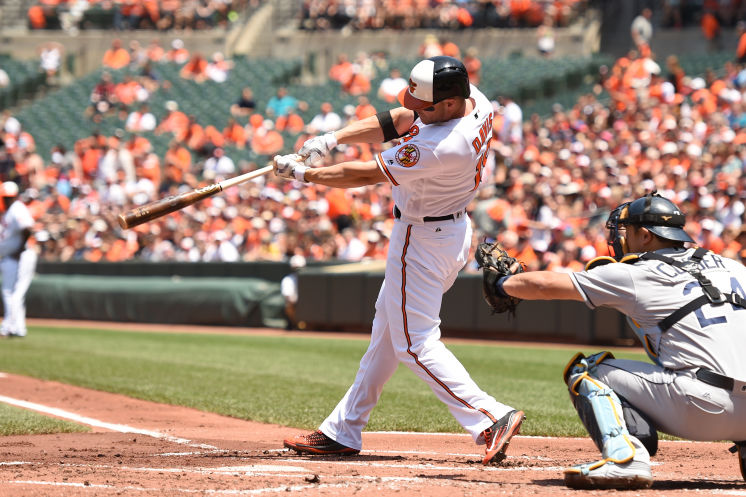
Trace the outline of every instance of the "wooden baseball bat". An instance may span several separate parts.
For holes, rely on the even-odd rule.
[[[227,188],[244,183],[250,180],[264,175],[272,171],[273,167],[271,164],[262,168],[198,189],[173,196],[170,196],[130,210],[118,216],[118,222],[123,229],[131,228],[181,209],[220,192]]]

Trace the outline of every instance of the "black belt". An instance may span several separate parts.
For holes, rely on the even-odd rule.
[[[450,215],[438,216],[427,216],[422,218],[424,222],[433,222],[451,220],[455,219],[455,214],[448,214]],[[402,214],[397,205],[394,208],[394,215],[396,219],[400,219]]]
[[[726,376],[721,375],[705,368],[699,368],[695,374],[697,379],[712,386],[718,387],[732,392],[734,388],[734,379]]]

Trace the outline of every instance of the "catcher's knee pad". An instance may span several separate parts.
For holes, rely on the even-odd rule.
[[[574,355],[567,364],[564,370],[563,376],[566,384],[570,385],[570,376],[586,371],[592,374],[600,363],[606,359],[614,358],[613,354],[607,351],[603,351],[587,357],[579,352]]]
[[[592,439],[606,460],[618,463],[624,463],[630,461],[634,457],[635,449],[626,426],[620,400],[614,392],[602,382],[589,376],[587,370],[570,375],[568,384],[571,398],[580,418]]]
[[[624,397],[619,396],[621,402],[624,419],[628,432],[637,438],[646,449],[651,457],[656,454],[658,446],[658,435],[656,427],[644,413],[631,404],[624,398]]]

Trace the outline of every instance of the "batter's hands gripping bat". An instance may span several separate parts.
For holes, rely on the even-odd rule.
[[[271,164],[262,168],[189,192],[167,197],[136,208],[119,215],[118,219],[120,226],[124,229],[128,229],[184,208],[194,203],[223,191],[224,189],[244,183],[250,180],[264,175],[273,170],[273,165]]]

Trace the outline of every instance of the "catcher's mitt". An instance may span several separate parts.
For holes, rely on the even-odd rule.
[[[526,271],[523,263],[512,257],[497,243],[492,244],[484,242],[478,245],[475,255],[476,262],[483,271],[483,296],[485,301],[491,308],[494,313],[500,313],[509,312],[511,316],[515,316],[515,310],[521,299],[507,295],[500,295],[495,285],[501,277],[520,273]]]

